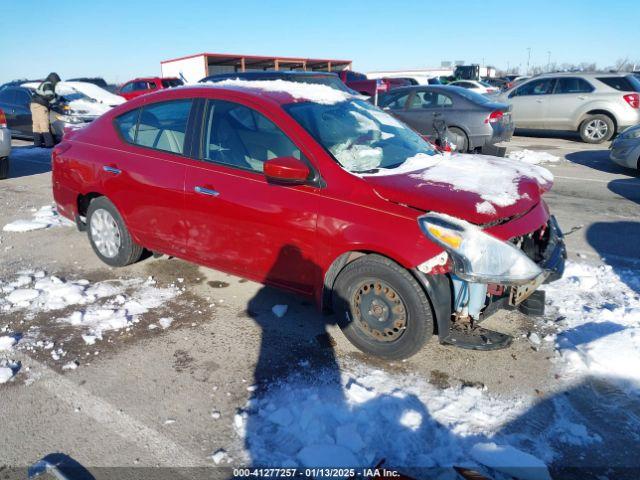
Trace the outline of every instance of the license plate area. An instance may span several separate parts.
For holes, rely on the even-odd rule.
[[[533,294],[539,286],[543,283],[547,276],[547,273],[543,273],[528,283],[523,285],[515,286],[511,287],[509,300],[509,304],[513,306],[517,306]]]

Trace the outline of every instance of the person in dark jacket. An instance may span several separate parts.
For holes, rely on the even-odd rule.
[[[51,106],[57,99],[55,91],[56,84],[61,81],[57,73],[51,72],[47,77],[38,87],[32,97],[30,105],[32,116],[34,146],[39,147],[52,148],[54,145],[53,137],[50,131],[50,126],[49,113]]]

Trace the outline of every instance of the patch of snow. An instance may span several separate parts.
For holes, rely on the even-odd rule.
[[[8,367],[0,367],[0,384],[6,383],[8,381],[14,376],[14,373],[12,369]]]
[[[228,464],[229,458],[227,452],[223,449],[219,449],[211,455],[211,458],[216,465],[220,464],[221,463],[226,460]]]
[[[47,204],[34,213],[33,219],[30,220],[20,219],[4,225],[3,231],[10,232],[24,232],[49,228],[57,226],[74,226],[73,222],[59,215],[55,207]]]
[[[15,345],[16,341],[15,337],[9,336],[0,336],[0,351],[7,351],[12,349],[13,345]]]
[[[498,445],[492,442],[487,443],[478,443],[473,446],[470,451],[471,456],[479,463],[493,469],[507,474],[515,478],[522,480],[552,480],[545,463],[533,456],[508,445]]]
[[[286,81],[281,79],[273,80],[256,80],[250,81],[238,79],[230,79],[219,82],[212,83],[213,86],[220,87],[229,87],[245,89],[255,89],[267,92],[281,92],[286,93],[296,100],[308,100],[316,103],[328,105],[334,104],[351,99],[356,98],[354,95],[325,85]]]
[[[429,183],[439,183],[451,185],[454,190],[466,191],[478,194],[484,201],[494,205],[503,207],[516,203],[521,197],[518,191],[519,183],[522,178],[528,178],[536,181],[541,185],[547,185],[553,182],[553,174],[543,167],[497,157],[469,154],[433,155],[420,154],[408,159],[397,168],[389,169],[383,169],[371,174],[361,174],[365,176],[397,175],[409,173],[411,177],[419,179]],[[487,209],[485,205],[481,208]]]
[[[78,365],[79,364],[75,361],[71,361],[62,366],[62,370],[73,370],[77,369]]]
[[[542,163],[556,163],[560,161],[560,158],[547,152],[541,151],[534,151],[526,149],[522,149],[524,150],[513,151],[507,154],[508,158],[530,164],[534,165],[538,165]]]
[[[163,317],[158,320],[159,325],[163,328],[161,329],[166,329],[170,327],[173,321],[173,318],[169,317]]]
[[[272,313],[279,318],[281,318],[285,316],[288,310],[288,305],[278,304],[279,305],[274,305],[272,308]]]
[[[479,214],[480,213],[491,215],[496,214],[496,210],[494,206],[489,202],[485,200],[486,201],[476,203],[476,210]]]
[[[561,328],[556,337],[556,347],[560,353],[565,374],[579,377],[590,375],[607,378],[633,390],[640,390],[640,297],[636,292],[640,292],[640,276],[636,270],[628,269],[614,270],[610,265],[596,266],[583,263],[567,262],[564,277],[557,281],[542,287],[545,291],[553,313],[558,317],[562,317]]]

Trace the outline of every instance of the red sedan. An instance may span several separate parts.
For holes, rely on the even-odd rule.
[[[183,81],[178,78],[168,77],[164,78],[156,77],[146,77],[142,78],[137,78],[129,81],[120,86],[116,92],[119,95],[128,100],[135,98],[144,94],[159,90],[183,85]]]
[[[412,130],[364,100],[326,86],[275,81],[269,82],[231,80],[215,84],[161,91],[118,106],[83,129],[70,134],[53,151],[53,191],[59,212],[85,229],[96,255],[110,266],[124,266],[140,260],[144,250],[170,255],[310,297],[325,311],[333,311],[346,336],[362,351],[390,359],[406,358],[418,351],[435,331],[441,342],[479,350],[508,346],[509,336],[482,329],[476,323],[500,306],[540,310],[539,284],[561,276],[566,252],[560,231],[541,196],[551,186],[552,177],[545,169],[502,159],[469,155],[442,155]]]

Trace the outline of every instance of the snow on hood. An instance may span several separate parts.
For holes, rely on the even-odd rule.
[[[62,81],[56,85],[56,93],[62,95],[79,92],[100,103],[113,107],[121,104],[126,101],[123,97],[113,94],[106,90],[94,84],[86,82],[79,82],[75,81],[71,82]]]
[[[549,190],[553,181],[553,175],[545,168],[517,161],[481,155],[461,154],[431,156],[424,154],[419,154],[393,169],[383,169],[371,174],[360,174],[385,198],[423,209],[452,214],[452,209],[466,204],[469,215],[466,219],[474,223],[481,222],[512,215],[532,207],[539,201],[540,193]],[[459,192],[466,192],[471,195],[462,196]]]
[[[254,80],[250,81],[238,79],[231,79],[218,82],[209,82],[213,85],[223,87],[230,87],[262,90],[266,92],[280,92],[288,94],[295,99],[302,99],[311,101],[316,103],[328,105],[334,104],[357,97],[348,93],[325,85],[286,81],[281,79],[273,80]]]

